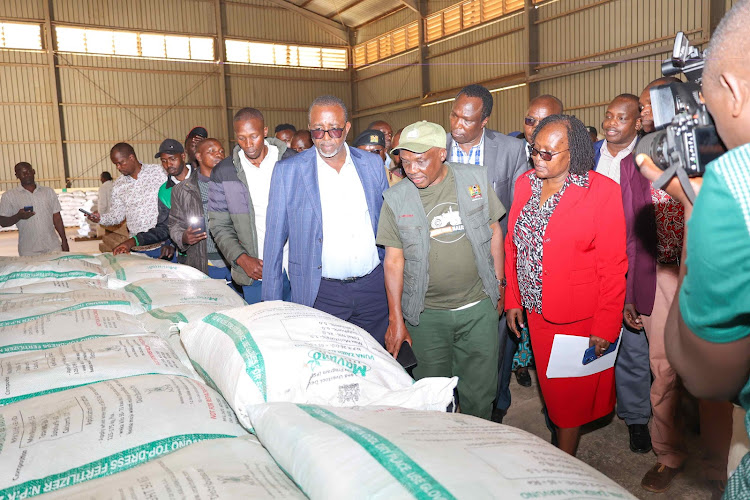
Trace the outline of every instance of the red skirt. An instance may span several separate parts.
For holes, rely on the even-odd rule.
[[[590,337],[592,319],[566,324],[555,324],[547,322],[539,313],[526,311],[530,336],[541,391],[550,418],[555,425],[562,428],[576,427],[605,416],[613,411],[616,402],[614,367],[596,374],[583,377],[547,379],[546,373],[555,333]]]

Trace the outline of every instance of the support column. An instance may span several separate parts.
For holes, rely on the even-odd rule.
[[[225,137],[223,146],[227,154],[231,156],[230,144],[233,133],[233,129],[229,126],[230,120],[228,106],[225,65],[226,60],[225,55],[225,48],[223,22],[224,16],[222,10],[222,4],[221,0],[214,0],[215,12],[217,49],[217,61],[219,72],[219,79],[221,106],[221,113],[223,128],[223,133]]]
[[[52,103],[52,119],[53,123],[57,165],[55,169],[55,175],[60,175],[60,169],[62,166],[62,181],[60,187],[65,188],[71,186],[68,180],[70,176],[69,166],[66,158],[63,140],[63,132],[60,101],[60,96],[59,73],[56,63],[55,48],[55,41],[52,24],[52,0],[43,0],[44,14],[45,46],[47,54],[48,76],[48,83],[51,89]]]
[[[356,72],[354,68],[354,48],[356,44],[356,32],[353,30],[349,30],[349,48],[348,52],[349,62],[348,72],[350,85],[350,93],[351,99],[350,112],[351,116],[355,114],[358,108],[358,93],[356,79]],[[352,123],[354,130],[352,137],[355,137],[360,131],[357,123]],[[352,118],[351,122],[355,122]]]
[[[418,42],[419,46],[418,53],[418,59],[420,70],[420,95],[422,100],[430,94],[430,75],[427,56],[428,54],[428,49],[426,41],[425,20],[427,13],[427,0],[419,0],[418,25]]]
[[[525,0],[524,11],[524,55],[527,63],[525,69],[528,94],[529,100],[539,95],[538,87],[538,83],[531,82],[530,78],[534,76],[538,73],[537,66],[539,62],[540,53],[539,46],[538,26],[535,22],[537,19],[537,10],[532,0]]]

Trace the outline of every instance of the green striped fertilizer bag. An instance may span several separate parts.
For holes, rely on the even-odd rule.
[[[61,293],[72,291],[107,289],[107,276],[98,276],[93,278],[81,278],[66,280],[36,282],[25,285],[13,287],[8,287],[0,289],[0,300],[4,299],[3,295],[28,294]]]
[[[26,322],[16,323],[0,326],[0,358],[26,352],[44,350],[90,339],[121,335],[143,335],[149,332],[136,317],[117,311],[98,309],[78,309],[39,316]]]
[[[253,435],[242,437],[210,440],[196,443],[175,452],[116,475],[87,482],[51,494],[43,498],[48,500],[77,498],[147,500],[175,498],[177,493],[183,498],[204,499],[302,500],[307,498],[285,474]]]
[[[98,257],[106,275],[109,279],[108,283],[113,289],[136,281],[153,278],[194,280],[201,279],[210,279],[207,275],[196,269],[189,266],[136,254],[121,254],[116,256],[110,253],[105,253]]]
[[[229,308],[240,307],[247,304],[243,298],[231,288],[222,280],[207,279],[193,280],[162,278],[154,278],[136,281],[121,289],[135,295],[147,310],[171,306],[181,306],[187,308],[198,305],[207,305],[222,308]]]
[[[274,300],[208,315],[200,321],[179,325],[181,340],[197,371],[212,381],[236,412],[241,422],[248,428],[252,425],[245,410],[247,405],[276,401],[286,401],[337,406],[394,405],[418,409],[444,411],[452,401],[457,378],[432,377],[415,382],[391,355],[361,328],[323,312],[301,305]]]
[[[21,258],[0,263],[0,289],[21,286],[44,281],[60,281],[83,278],[88,279],[105,276],[105,270],[100,264],[96,264],[80,259],[42,261],[38,262]]]
[[[256,435],[278,463],[312,500],[345,498],[442,500],[455,499],[477,500],[494,498],[506,500],[550,498],[568,500],[595,499],[636,499],[623,488],[593,468],[526,431],[466,415],[380,407],[338,408],[286,403],[269,403],[248,408]]]
[[[23,400],[0,408],[0,471],[0,499],[25,498],[59,490],[81,483],[121,472],[176,451],[195,442],[246,435],[233,412],[220,395],[202,383],[188,377],[161,375],[144,375],[106,381]]]
[[[87,309],[97,309],[112,310],[135,315],[145,312],[145,308],[133,294],[122,290],[97,289],[81,290],[62,293],[32,294],[16,294],[0,296],[0,328],[11,325],[27,323],[49,314]]]
[[[199,379],[186,356],[181,359],[166,341],[155,335],[100,337],[42,350],[30,351],[5,357],[0,360],[4,389],[0,395],[0,406],[47,394],[58,392],[106,380],[151,374],[174,375]]]

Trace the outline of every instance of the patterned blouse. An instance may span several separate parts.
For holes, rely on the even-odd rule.
[[[578,175],[571,172],[560,190],[548,198],[540,208],[542,185],[543,181],[535,176],[530,176],[531,189],[532,193],[528,201],[521,210],[514,229],[513,240],[517,248],[516,268],[519,287],[523,306],[529,311],[535,310],[538,314],[542,314],[542,280],[543,238],[549,221],[564,193],[570,184],[574,184],[580,187],[588,188],[589,182],[588,174]]]
[[[651,189],[652,200],[655,209],[657,236],[657,261],[660,263],[673,263],[678,261],[681,256],[683,240],[684,226],[684,209],[683,205],[670,197],[667,193],[652,186]]]

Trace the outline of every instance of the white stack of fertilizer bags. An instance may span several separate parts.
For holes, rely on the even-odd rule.
[[[28,258],[21,258],[15,261],[3,262],[0,266],[0,289],[21,286],[40,282],[59,281],[82,278],[90,279],[105,276],[107,273],[102,265],[93,263],[86,259],[61,259],[38,261]]]
[[[86,481],[111,475],[180,449],[192,443],[212,439],[241,436],[245,434],[231,409],[221,397],[202,383],[186,377],[159,375],[144,375],[107,381],[37,397],[0,407],[0,471],[0,498],[23,498],[57,490]]]
[[[19,294],[6,294],[0,295],[0,327],[28,322],[48,314],[85,309],[98,309],[113,310],[135,315],[145,312],[145,308],[134,295],[122,290],[96,289],[85,289],[61,293]]]
[[[187,498],[199,500],[228,499],[279,500],[294,500],[307,498],[282,471],[254,436],[211,440],[198,443],[111,477],[92,481],[59,491],[43,498],[56,499],[85,498],[101,500],[110,499],[148,500],[178,498]]]
[[[65,227],[72,227],[77,226],[82,227],[78,234],[81,236],[88,236],[88,234],[83,234],[84,225],[95,229],[95,224],[88,223],[87,220],[79,210],[81,208],[90,211],[94,211],[98,206],[98,191],[67,191],[58,194],[58,198],[61,208],[61,216]]]
[[[217,387],[237,413],[243,425],[249,427],[253,424],[246,414],[247,405],[276,401],[286,401],[337,406],[394,405],[418,409],[444,411],[452,400],[457,378],[426,378],[415,383],[402,367],[368,333],[354,325],[317,310],[300,305],[277,301],[262,303],[212,314],[197,322],[180,325],[181,339],[196,369]]]
[[[472,500],[488,498],[517,499],[544,498],[568,499],[601,498],[635,499],[632,495],[602,474],[577,459],[524,431],[466,415],[408,410],[401,408],[347,409],[285,403],[273,403],[247,408],[258,438],[278,463],[311,499],[362,498],[405,499],[463,499]]]
[[[7,356],[0,359],[0,368],[4,381],[4,390],[0,398],[0,406],[6,405],[34,397],[107,380],[150,374],[175,375],[199,379],[185,358],[180,360],[166,341],[155,335],[139,335],[96,338],[43,350],[29,351]]]
[[[106,276],[91,278],[82,278],[60,281],[43,281],[15,287],[9,287],[0,289],[0,300],[4,295],[25,294],[36,294],[59,293],[72,291],[89,290],[99,290],[108,289]]]
[[[167,279],[157,278],[140,280],[127,285],[122,289],[136,296],[146,309],[156,309],[171,306],[180,306],[187,310],[196,305],[208,305],[224,308],[234,308],[246,305],[244,299],[240,296],[222,280],[206,279],[191,280],[179,279]]]
[[[110,253],[100,254],[99,259],[104,268],[104,272],[110,279],[110,287],[124,286],[139,280],[160,278],[165,279],[181,279],[185,280],[210,279],[207,275],[194,268],[160,259],[154,259],[146,256],[135,254],[121,254],[116,256]]]
[[[117,311],[98,309],[81,309],[39,316],[28,321],[16,322],[0,327],[0,357],[11,355],[23,352],[43,350],[95,338],[123,335],[142,335],[150,333],[136,317]]]

